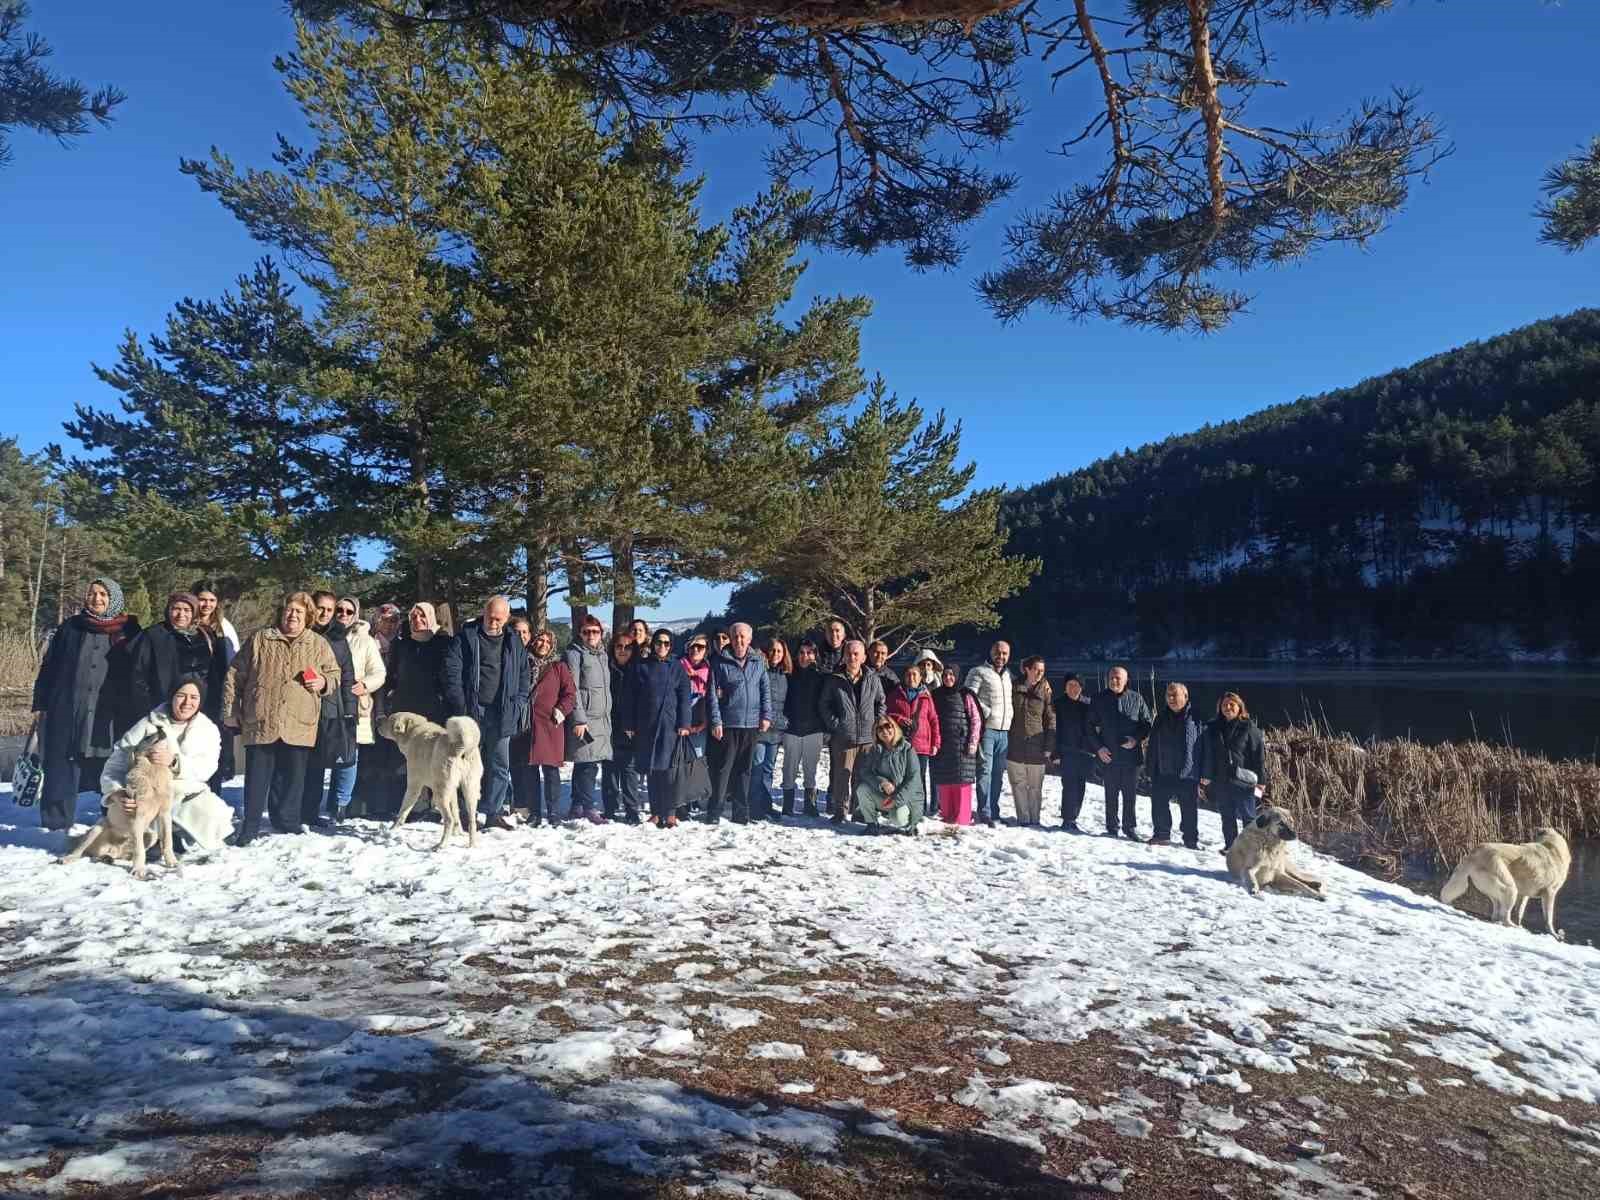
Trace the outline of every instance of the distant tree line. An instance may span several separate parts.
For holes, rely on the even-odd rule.
[[[1152,655],[1201,649],[1218,655],[1497,656],[1519,650],[1600,655],[1600,310],[1585,309],[1454,350],[1356,385],[1124,452],[1008,496],[1003,509],[1011,553],[1039,557],[1044,567],[1033,588],[1003,605],[1003,626],[1064,650],[1124,649]]]

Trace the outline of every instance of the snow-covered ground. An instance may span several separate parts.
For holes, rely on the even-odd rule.
[[[1243,1071],[1293,1075],[1312,1108],[1323,1080],[1417,1095],[1416,1059],[1435,1060],[1454,1083],[1494,1087],[1530,1129],[1555,1127],[1600,1176],[1600,1120],[1568,1121],[1572,1101],[1600,1103],[1600,951],[1487,924],[1297,849],[1328,882],[1326,904],[1273,894],[1256,900],[1224,877],[1216,816],[1203,812],[1201,851],[1014,828],[949,830],[930,820],[923,838],[864,838],[816,821],[664,831],[614,824],[500,832],[432,854],[437,826],[412,825],[393,838],[373,823],[354,822],[335,835],[273,836],[138,884],[123,864],[55,865],[61,844],[0,795],[0,1193],[58,1193],[167,1176],[228,1130],[257,1136],[242,1187],[249,1194],[342,1194],[338,1180],[440,1177],[469,1192],[483,1161],[520,1180],[519,1195],[570,1195],[578,1160],[739,1194],[787,1196],[763,1184],[763,1166],[789,1154],[825,1164],[847,1135],[922,1146],[927,1131],[878,1097],[919,1078],[980,1131],[1040,1151],[1095,1128],[1129,1146],[1150,1135],[1149,1097],[1033,1078],[1017,1066],[1037,1047],[1109,1037],[1154,1089],[1248,1097]],[[1234,1160],[1291,1195],[1339,1176],[1338,1157],[1307,1148],[1274,1162],[1245,1147],[1232,1107],[1184,1101],[1183,1153]],[[869,1042],[842,1006],[866,1001],[890,1028],[960,1006],[969,1023],[938,1033],[948,1052],[938,1065],[890,1035]],[[763,1100],[717,1096],[693,1082],[742,1068],[771,1081]],[[1100,1140],[1075,1169],[1082,1182],[1135,1190]],[[858,1081],[852,1096],[814,1104],[841,1072]],[[1082,823],[1098,833],[1102,798],[1091,788]],[[1049,781],[1045,820],[1059,822],[1059,781]]]

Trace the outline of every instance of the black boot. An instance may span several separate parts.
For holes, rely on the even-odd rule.
[[[832,794],[830,792],[829,801],[830,821],[835,824],[840,824],[844,822],[845,818],[845,810],[842,802],[836,802]]]
[[[783,806],[782,815],[786,817],[792,817],[796,815],[796,790],[792,788],[785,788],[783,791]]]
[[[804,805],[803,812],[805,816],[812,817],[816,817],[820,815],[816,802],[816,790],[813,788],[807,788],[804,794]]]

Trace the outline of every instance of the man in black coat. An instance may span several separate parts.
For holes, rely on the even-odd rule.
[[[817,648],[817,667],[826,676],[831,676],[840,670],[844,663],[844,650],[847,632],[844,623],[837,619],[831,619],[823,625],[821,641]]]
[[[827,677],[820,699],[820,715],[828,733],[830,766],[829,799],[831,820],[836,824],[843,823],[852,803],[855,765],[858,755],[873,746],[877,721],[886,713],[886,699],[881,678],[867,667],[865,647],[860,640],[849,640],[843,646],[843,664],[839,671]]]
[[[1091,720],[1098,743],[1097,756],[1105,769],[1105,808],[1107,836],[1117,837],[1118,799],[1120,803],[1122,834],[1131,839],[1138,840],[1136,802],[1138,775],[1143,759],[1141,744],[1150,731],[1152,715],[1143,697],[1128,688],[1129,675],[1126,668],[1118,665],[1107,674],[1107,689],[1097,694],[1091,704]]]
[[[528,655],[518,636],[509,629],[510,605],[506,596],[493,596],[485,605],[481,619],[466,622],[446,650],[442,679],[443,691],[451,716],[469,716],[479,725],[485,782],[483,809],[489,826],[508,830],[514,828],[503,813],[511,788],[509,744],[530,704],[531,682]]]

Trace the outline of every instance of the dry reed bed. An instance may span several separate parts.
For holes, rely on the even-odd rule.
[[[1268,732],[1273,802],[1288,810],[1303,833],[1326,846],[1347,850],[1382,870],[1398,872],[1404,859],[1424,859],[1436,866],[1451,866],[1480,841],[1529,841],[1536,829],[1552,825],[1571,839],[1600,836],[1600,764],[1576,760],[1554,761],[1510,747],[1480,741],[1427,745],[1404,739],[1359,741],[1309,725],[1297,725]]]
[[[32,687],[37,669],[34,650],[25,634],[14,631],[0,631],[0,736],[25,732],[28,726]]]

